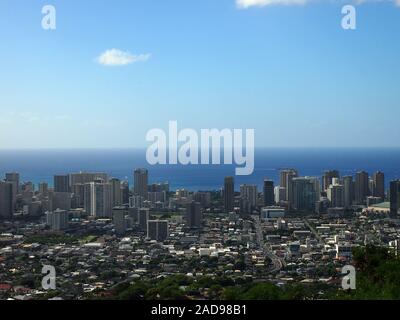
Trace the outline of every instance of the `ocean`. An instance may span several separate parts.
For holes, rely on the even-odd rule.
[[[78,149],[58,150],[54,149],[32,150],[25,150],[0,150],[0,176],[4,177],[5,172],[15,171],[20,173],[22,181],[31,181],[36,184],[40,182],[47,182],[51,186],[53,182],[53,175],[85,171],[98,171],[105,172],[114,177],[127,180],[132,184],[134,168],[144,167],[149,169],[149,183],[168,181],[172,190],[182,188],[192,191],[201,190],[219,190],[223,185],[224,176],[235,175],[236,165],[158,165],[152,166],[147,164],[145,156],[146,149]],[[301,176],[321,176],[326,169],[338,169],[341,175],[353,175],[360,170],[365,170],[371,174],[377,171],[383,171],[386,176],[386,186],[390,180],[400,178],[400,148],[260,148],[255,151],[255,170],[251,176],[235,176],[235,186],[237,190],[240,184],[257,184],[261,189],[264,178],[272,179],[279,185],[279,170],[283,168],[296,168]]]

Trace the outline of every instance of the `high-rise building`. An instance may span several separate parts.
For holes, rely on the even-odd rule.
[[[298,175],[297,170],[293,169],[285,169],[280,172],[280,186],[285,188],[286,192],[285,198],[284,201],[288,201],[289,207],[292,207],[293,205],[294,196],[293,191],[293,184],[292,182],[294,178],[298,177]]]
[[[356,204],[361,205],[366,203],[366,200],[369,194],[369,177],[368,173],[364,171],[359,171],[361,172],[357,172],[356,176],[355,185],[355,200]]]
[[[5,181],[11,183],[12,185],[12,211],[14,212],[16,208],[17,198],[17,196],[20,192],[20,177],[19,173],[15,172],[10,172],[12,173],[6,173],[5,176]]]
[[[337,170],[327,170],[329,171],[325,171],[323,176],[322,183],[323,181],[322,189],[325,191],[329,190],[328,189],[332,184],[332,180],[335,178],[339,178],[339,171]]]
[[[265,179],[263,185],[263,200],[264,206],[271,206],[275,205],[274,190],[274,182],[271,180]]]
[[[205,207],[209,207],[211,204],[211,196],[210,192],[195,192],[193,195],[193,199],[195,202],[199,202],[203,208]]]
[[[143,208],[144,206],[144,201],[145,201],[143,197],[142,196],[134,195],[133,196],[129,198],[129,207],[134,208]]]
[[[59,231],[67,229],[69,225],[69,216],[67,211],[65,210],[61,210],[57,209],[57,210],[49,212],[46,212],[46,222],[48,226],[50,226],[51,230],[55,231]]]
[[[80,172],[78,173],[74,173],[70,175],[70,182],[71,186],[78,184],[84,184],[100,180],[104,181],[108,181],[108,174],[99,172],[95,173]]]
[[[372,195],[375,197],[378,197],[382,199],[383,202],[385,199],[385,176],[383,172],[377,171],[379,172],[377,172],[373,174],[373,183],[374,187]]]
[[[70,192],[70,182],[69,175],[55,175],[54,178],[54,192]]]
[[[170,190],[169,186],[169,182],[165,182],[161,183],[157,183],[151,184],[148,186],[148,191],[151,192],[164,192],[164,190],[167,194]]]
[[[69,210],[71,209],[72,197],[71,193],[67,192],[50,192],[49,195],[49,207],[50,211],[55,211],[56,209],[65,210]]]
[[[279,205],[281,204],[281,202],[285,201],[286,195],[286,190],[285,188],[280,186],[276,186],[274,189],[275,203]]]
[[[319,199],[319,194],[320,190],[319,185],[319,179],[312,177],[300,177],[296,178],[293,178],[293,209],[301,211],[315,212],[316,204]]]
[[[241,200],[247,200],[250,207],[250,211],[254,210],[256,208],[257,202],[257,194],[258,196],[257,186],[255,185],[247,185],[245,184],[240,186],[240,194]]]
[[[344,204],[345,208],[350,208],[353,204],[354,198],[355,200],[354,191],[354,181],[352,176],[345,176],[343,177],[344,197]]]
[[[225,177],[224,182],[224,189],[223,193],[224,197],[224,204],[225,212],[232,212],[234,208],[234,178],[232,177]]]
[[[75,203],[76,207],[81,208],[83,208],[85,204],[84,200],[85,198],[85,184],[84,184],[78,183],[80,184],[75,184],[71,186],[71,190],[74,195]]]
[[[41,183],[40,182],[38,186],[39,192],[41,195],[47,195],[49,191],[48,188],[48,183],[44,182]]]
[[[88,214],[96,218],[108,218],[112,217],[111,191],[111,185],[99,179],[98,181],[85,184],[85,197],[84,195],[85,210]]]
[[[200,203],[193,201],[192,202],[186,205],[186,222],[188,227],[191,228],[201,228],[203,216],[202,215],[201,207]]]
[[[13,183],[10,182],[0,181],[0,218],[11,218],[13,215],[14,210],[12,209],[14,208],[13,201],[13,194],[14,190],[13,187]]]
[[[129,196],[130,198],[129,189],[129,182],[127,181],[122,181],[121,184],[121,188],[122,204],[126,205],[127,204],[129,203]]]
[[[166,192],[164,191],[160,192],[148,192],[148,201],[152,202],[153,203],[159,202],[163,203],[166,202]]]
[[[155,240],[160,242],[164,241],[168,238],[169,232],[168,221],[166,220],[149,220],[147,224],[147,237],[152,240]]]
[[[148,171],[147,169],[139,168],[134,171],[134,194],[137,195],[144,197],[145,200],[147,200],[148,184]]]
[[[119,179],[113,178],[109,180],[109,182],[111,186],[111,201],[112,207],[118,207],[122,205],[122,195],[121,182]]]
[[[80,172],[78,173],[74,173],[70,175],[70,187],[71,191],[74,195],[75,203],[80,207],[85,207],[85,201],[86,203],[85,196],[86,192],[85,191],[85,184],[97,181],[108,181],[108,174],[99,172],[96,173]]]
[[[391,218],[397,218],[399,209],[400,201],[400,180],[390,181],[390,214]]]
[[[332,180],[332,184],[328,187],[327,192],[327,196],[330,202],[330,206],[334,208],[344,207],[345,205],[344,186],[339,184],[338,178],[333,178]]]
[[[112,209],[113,217],[113,222],[116,234],[121,235],[125,234],[126,230],[126,226],[127,226],[125,217],[129,215],[129,211],[124,207],[115,207]]]
[[[140,208],[138,214],[138,221],[140,230],[145,231],[147,231],[147,223],[150,219],[150,215],[149,210],[148,208]]]

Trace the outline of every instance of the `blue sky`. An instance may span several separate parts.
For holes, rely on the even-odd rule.
[[[342,30],[341,25],[341,7],[351,1],[299,1],[304,4],[268,4],[268,0],[255,0],[262,4],[242,8],[233,0],[161,0],[43,1],[1,0],[0,6],[0,148],[146,147],[145,134],[152,128],[167,128],[169,120],[177,120],[180,128],[255,128],[257,146],[288,147],[292,146],[333,147],[399,146],[400,90],[400,8],[392,1],[369,1],[357,6],[357,30]],[[107,66],[98,62],[101,55],[112,48],[131,53],[125,58],[138,61],[121,66]],[[57,11],[57,30],[45,31],[41,28],[42,6],[47,4],[54,5]]]

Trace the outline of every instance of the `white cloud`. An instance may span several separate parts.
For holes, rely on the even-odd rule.
[[[152,54],[142,54],[136,55],[126,51],[122,51],[118,49],[109,49],[104,52],[97,58],[97,62],[102,65],[107,66],[122,66],[138,62],[143,62],[148,61]]]
[[[68,115],[62,114],[61,115],[57,115],[53,118],[56,120],[64,121],[65,120],[69,120],[72,118]]]
[[[18,116],[24,120],[28,122],[35,122],[40,120],[40,118],[38,114],[30,112],[21,112],[16,116]]]

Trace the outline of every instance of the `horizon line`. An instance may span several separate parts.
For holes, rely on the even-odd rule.
[[[0,147],[0,151],[20,151],[51,150],[57,151],[80,150],[128,150],[146,150],[148,147],[24,147],[16,148]],[[254,147],[255,150],[260,149],[400,149],[400,145],[398,146],[258,146]],[[170,150],[167,147],[166,150]],[[213,148],[209,148],[210,151]],[[220,148],[223,149],[223,147]],[[198,149],[201,150],[201,148]]]

